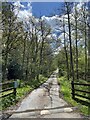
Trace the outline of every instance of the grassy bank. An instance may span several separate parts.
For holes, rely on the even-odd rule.
[[[58,81],[61,87],[60,88],[60,92],[65,101],[69,102],[67,103],[73,106],[77,106],[79,111],[83,113],[84,115],[88,115],[88,107],[85,106],[81,104],[76,102],[76,101],[72,99],[71,92],[71,86],[70,81],[68,81],[66,77],[63,76],[63,77],[58,78]]]
[[[0,99],[0,110],[2,110],[9,109],[7,108],[13,105],[14,105],[21,100],[33,90],[38,87],[48,79],[46,78],[41,75],[39,77],[39,81],[35,80],[28,81],[26,84],[24,81],[20,81],[20,87],[17,88],[17,91],[16,100],[14,95],[10,95],[6,97]],[[7,90],[5,93],[4,91],[4,95],[9,93],[8,92]],[[13,91],[8,91],[11,92]]]

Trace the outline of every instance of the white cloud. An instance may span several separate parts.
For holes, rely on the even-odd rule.
[[[25,6],[23,5],[18,1],[14,3],[15,8],[14,11],[15,15],[17,15],[18,19],[18,20],[23,21],[28,21],[30,19],[28,18],[32,16],[32,7],[30,1],[27,6],[28,6],[28,9],[26,10],[27,9],[21,10],[21,8],[25,8]]]
[[[54,32],[52,35],[52,38],[56,40],[57,38],[57,36]]]
[[[24,8],[26,7],[19,2],[21,1],[18,1],[14,3],[14,6],[19,8],[22,7],[20,8]]]
[[[57,39],[57,34],[59,34],[61,30],[60,23],[61,25],[62,19],[62,18],[57,15],[50,17],[42,16],[42,18],[40,18],[46,22],[46,23],[50,25],[52,33],[52,37],[55,39]]]
[[[18,18],[22,19],[20,20],[25,20],[26,21],[30,19],[28,18],[32,16],[32,13],[30,13],[26,10],[22,10],[24,11],[19,11],[18,16]]]
[[[81,3],[77,4],[77,8],[79,11],[82,7],[84,3],[80,2]]]
[[[47,36],[48,39],[51,39],[52,37],[51,33],[50,35]]]
[[[59,23],[60,24],[61,19],[58,15],[54,15],[56,16],[48,17],[42,16],[42,20],[43,20],[47,23],[52,27],[52,29],[58,28]]]
[[[30,2],[29,1],[27,5],[28,9],[28,12],[32,13],[32,3]]]

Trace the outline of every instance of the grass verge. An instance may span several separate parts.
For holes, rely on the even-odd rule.
[[[63,76],[63,77],[58,78],[58,81],[61,87],[60,88],[60,94],[61,92],[63,99],[64,97],[64,100],[68,102],[68,104],[72,105],[73,106],[77,106],[80,112],[81,112],[85,115],[88,115],[88,107],[76,102],[76,101],[72,99],[71,90],[71,86],[70,81],[68,81],[66,77]]]

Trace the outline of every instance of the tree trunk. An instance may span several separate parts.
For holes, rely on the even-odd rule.
[[[85,80],[87,80],[87,29],[86,31],[87,27],[86,19],[87,19],[85,12],[85,5],[84,7],[84,12],[83,10],[84,17],[85,29]]]
[[[43,34],[44,36],[43,29],[43,24],[41,20],[41,28],[42,36],[41,34],[42,40],[40,50],[40,61],[39,66],[40,72],[42,75],[42,70],[41,65],[42,67],[42,60],[43,54],[42,56],[43,52],[44,42]]]
[[[76,41],[76,75],[77,81],[79,79],[78,72],[78,46],[77,33],[77,12],[76,8],[77,10],[76,5],[75,3],[75,35],[76,39],[75,37]]]
[[[70,18],[70,14],[69,16],[70,12],[69,8],[70,9],[69,7],[69,3],[66,2],[67,13],[68,17],[68,23],[69,35],[70,49],[70,61],[71,65],[70,63],[71,68],[70,66],[71,70],[72,74],[71,72],[72,78],[72,97],[74,100],[74,93],[75,95],[74,90],[74,72],[73,59],[72,50],[72,46],[71,33],[71,29]]]
[[[5,57],[5,65],[4,69],[5,67],[4,72],[3,79],[7,79],[7,68],[8,56],[8,52],[10,41],[11,28],[11,25],[9,23],[9,30],[7,38],[6,46]]]
[[[22,41],[24,42],[23,47],[24,47],[23,51],[23,55],[22,66],[22,71],[24,68],[24,63],[25,57],[26,45],[26,41],[27,35],[26,35],[24,40]]]
[[[68,57],[66,45],[66,43],[65,32],[65,28],[64,17],[63,20],[63,24],[64,36],[64,47],[66,59],[66,63],[67,75],[68,81],[69,79],[69,68]]]
[[[89,21],[88,30],[88,82],[90,82],[90,2],[88,2],[88,23]],[[90,116],[90,104],[88,107],[88,113]],[[88,91],[90,91],[90,87],[88,87]],[[90,95],[89,93],[89,97],[90,99]]]

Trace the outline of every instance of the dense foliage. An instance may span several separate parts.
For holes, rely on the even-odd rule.
[[[39,19],[38,23],[36,22],[34,17],[29,18],[29,23],[24,23],[23,21],[19,21],[17,17],[14,12],[14,6],[10,3],[3,3],[2,6],[2,20],[3,30],[2,53],[2,66],[3,78],[2,80],[4,81],[8,79],[22,79],[26,81],[31,81],[29,80],[35,79],[39,80],[39,75],[42,74],[42,75],[47,77],[51,74],[54,69],[56,69],[53,65],[52,67],[54,55],[52,53],[51,42],[54,40],[49,41],[47,36],[51,34],[51,30],[50,26],[46,24],[43,20]]]

